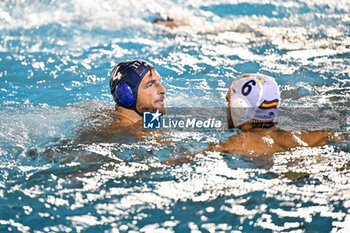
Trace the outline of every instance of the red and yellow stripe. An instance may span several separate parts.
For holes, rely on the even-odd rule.
[[[270,101],[264,100],[264,102],[258,107],[261,109],[266,109],[277,108],[278,103],[278,99],[277,99]]]

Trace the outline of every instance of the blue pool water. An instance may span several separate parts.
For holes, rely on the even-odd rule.
[[[350,156],[349,143],[341,142],[315,148],[301,148],[275,155],[272,162],[255,161],[227,154],[201,153],[209,143],[223,141],[233,133],[226,128],[219,131],[183,131],[165,132],[168,143],[160,143],[151,135],[142,139],[127,134],[122,137],[100,132],[99,128],[112,120],[108,113],[114,106],[109,92],[108,79],[113,66],[124,60],[139,58],[152,62],[162,76],[167,92],[167,106],[172,107],[225,107],[225,95],[232,78],[247,72],[257,72],[273,76],[280,86],[283,107],[341,107],[350,110],[350,2],[342,0],[277,0],[273,1],[241,0],[192,1],[170,0],[145,0],[125,1],[103,0],[70,1],[62,0],[0,0],[0,232],[299,232],[350,232]],[[157,17],[167,15],[187,25],[170,30],[150,22]],[[195,162],[164,167],[157,162],[197,153]],[[346,128],[334,128],[326,122],[316,126],[327,127],[338,132],[346,132]],[[350,117],[346,116],[337,120],[350,126]],[[281,120],[281,127],[292,127],[287,121]]]

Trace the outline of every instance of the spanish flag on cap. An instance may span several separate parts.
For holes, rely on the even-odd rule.
[[[277,108],[278,104],[278,99],[275,99],[271,101],[264,100],[262,104],[258,107],[261,109],[266,109]]]

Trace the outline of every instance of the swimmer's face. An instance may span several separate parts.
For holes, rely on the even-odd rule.
[[[136,108],[141,114],[146,111],[154,111],[158,110],[165,115],[166,109],[165,96],[166,90],[161,83],[161,77],[154,68],[148,72],[142,80],[139,86],[137,99]]]

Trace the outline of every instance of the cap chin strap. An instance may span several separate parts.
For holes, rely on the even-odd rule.
[[[142,117],[143,116],[136,108],[136,100],[135,102],[132,106],[128,107],[126,107],[121,105],[121,106],[126,108],[135,112]]]
[[[245,125],[256,123],[262,123],[273,122],[273,120],[257,120],[253,119],[253,120],[248,121],[237,126],[235,127],[239,128],[243,127]]]
[[[135,104],[135,108],[131,109],[133,110],[142,117],[144,116],[136,109],[136,102]]]

